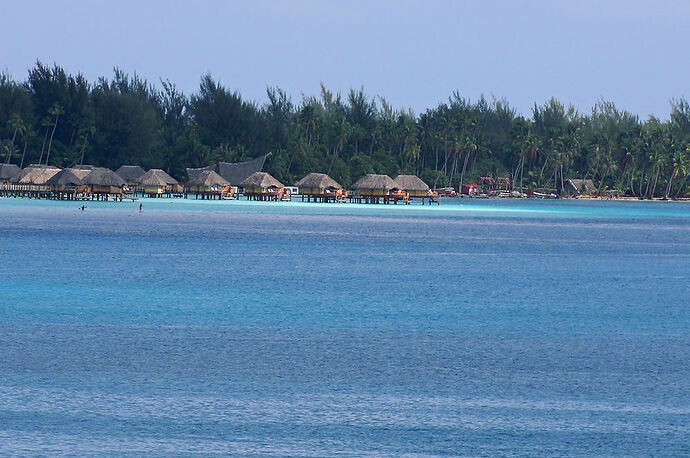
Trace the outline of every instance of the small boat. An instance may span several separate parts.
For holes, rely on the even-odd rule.
[[[555,199],[559,197],[557,195],[552,193],[548,194],[544,193],[534,192],[532,193],[534,197],[544,199]]]

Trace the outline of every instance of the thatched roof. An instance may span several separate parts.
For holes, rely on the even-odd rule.
[[[47,180],[60,171],[59,168],[51,166],[33,166],[33,165],[24,169],[11,180],[15,183],[22,184],[42,185],[46,184]]]
[[[248,177],[240,183],[240,187],[259,187],[264,188],[275,187],[282,188],[283,184],[269,174],[265,172],[255,172]]]
[[[416,175],[399,175],[393,180],[397,183],[397,187],[405,191],[427,191],[430,189],[428,185]]]
[[[173,185],[178,183],[177,181],[164,171],[161,169],[151,169],[135,180],[138,184],[145,186],[160,186]]]
[[[268,155],[263,155],[249,161],[238,163],[219,162],[218,165],[219,174],[233,186],[238,186],[253,173],[261,171]]]
[[[213,170],[205,170],[194,174],[190,178],[187,183],[188,186],[203,186],[207,187],[218,186],[229,186],[230,183]]]
[[[297,187],[325,189],[328,188],[342,189],[342,187],[339,183],[329,176],[325,174],[321,173],[310,173],[296,183]]]
[[[90,168],[82,168],[85,166],[77,166],[70,168],[70,171],[76,176],[82,180],[95,168],[92,166],[87,166]]]
[[[564,194],[567,195],[576,196],[580,194],[594,194],[598,191],[596,187],[591,179],[567,179],[564,186]]]
[[[47,180],[46,183],[48,185],[73,186],[77,186],[83,184],[83,177],[86,175],[82,172],[89,172],[82,169],[75,169],[67,168],[60,171]]]
[[[143,175],[145,174],[145,170],[141,167],[137,165],[123,165],[114,172],[128,183],[133,183]]]
[[[215,171],[215,165],[207,165],[209,166],[198,168],[186,168],[186,172],[190,182],[195,179],[196,176],[202,172],[207,171]]]
[[[110,169],[98,167],[91,170],[84,178],[82,183],[88,185],[120,187],[126,184],[122,178]]]
[[[0,180],[6,180],[4,181],[10,180],[18,175],[22,171],[17,165],[13,164],[0,164]]]
[[[386,175],[368,174],[355,182],[352,186],[353,190],[365,189],[378,190],[389,190],[400,187],[393,179]]]

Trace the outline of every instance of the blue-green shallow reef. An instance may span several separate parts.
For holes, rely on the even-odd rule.
[[[142,214],[137,203],[89,203],[83,213],[75,203],[0,199],[0,453],[131,453],[135,454],[210,453],[301,455],[370,454],[687,455],[690,415],[690,205],[683,203],[457,200],[433,207],[145,200]]]

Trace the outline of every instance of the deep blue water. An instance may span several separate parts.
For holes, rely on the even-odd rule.
[[[0,199],[0,454],[260,454],[287,455],[690,455],[690,203],[496,200],[447,200],[439,207],[145,200],[142,214],[137,203],[89,203],[83,213],[76,203]]]

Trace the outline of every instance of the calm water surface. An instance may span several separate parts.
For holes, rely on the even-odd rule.
[[[93,454],[384,455],[690,455],[690,203],[447,200],[439,207],[144,200],[144,212],[138,213],[138,203],[89,203],[83,213],[76,203],[0,199],[0,454]]]

